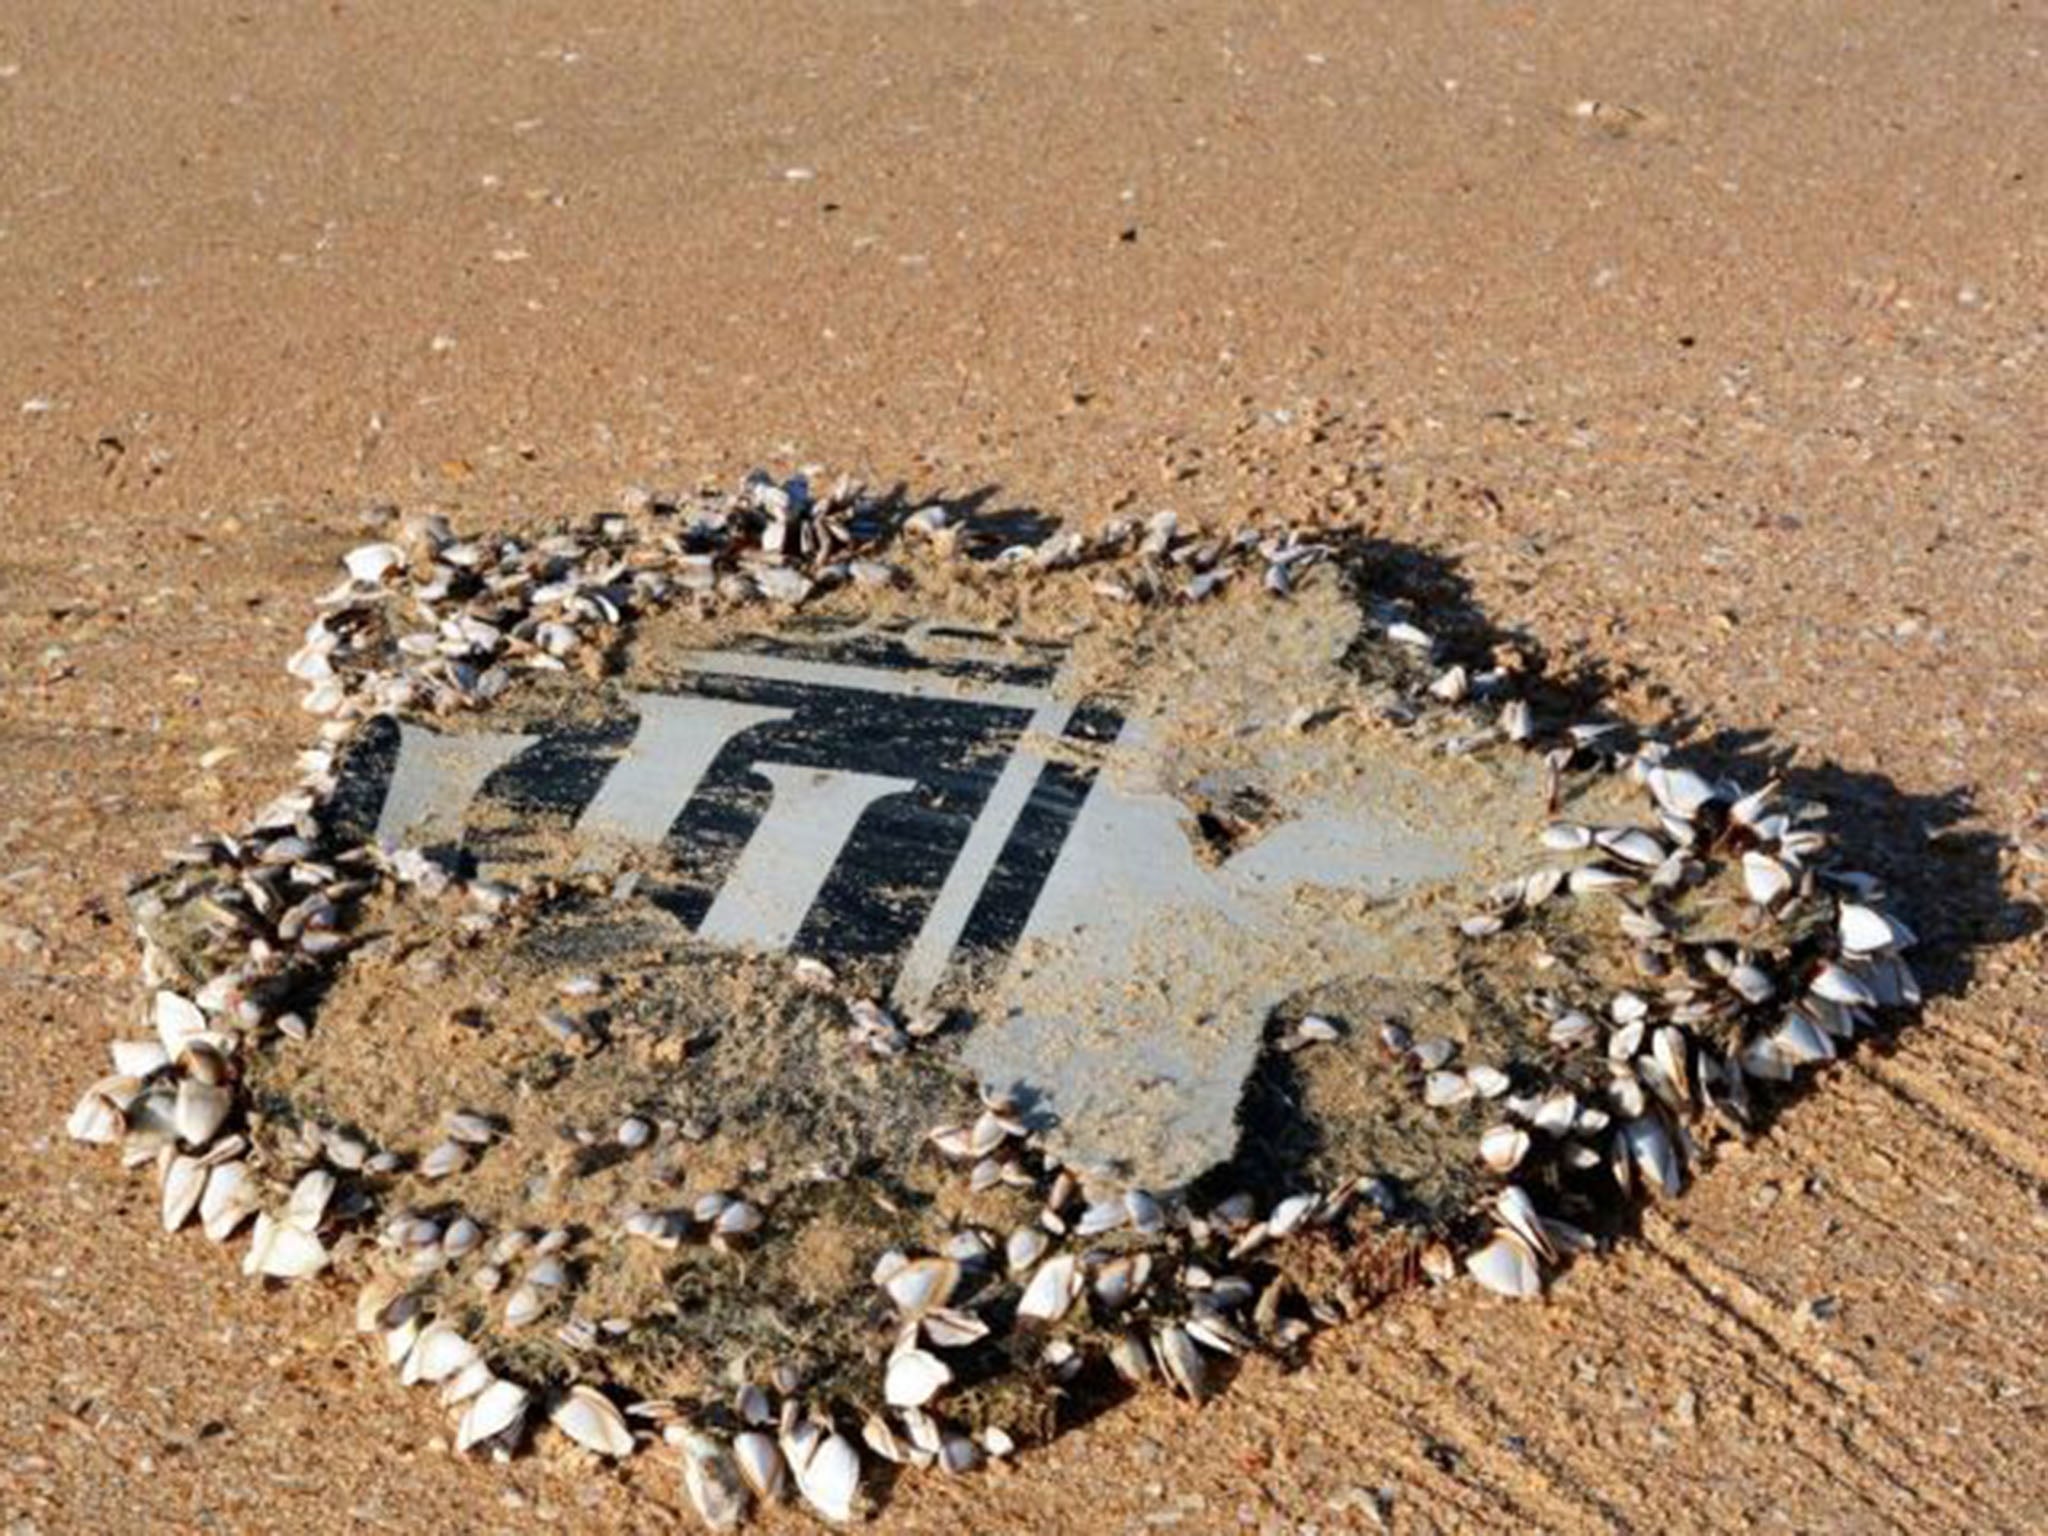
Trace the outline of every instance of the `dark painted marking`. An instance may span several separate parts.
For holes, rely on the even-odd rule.
[[[920,932],[998,778],[1030,725],[1031,708],[960,699],[919,697],[805,681],[690,672],[664,689],[788,709],[792,717],[751,728],[727,741],[663,842],[671,871],[640,886],[643,895],[694,930],[700,926],[771,803],[771,790],[755,766],[764,761],[906,779],[914,789],[877,800],[863,812],[796,933],[792,949],[841,962],[904,956]],[[493,813],[472,821],[460,850],[466,860],[517,865],[544,857],[533,832],[569,833],[599,792],[634,737],[638,720],[621,710],[585,724],[556,728],[525,722],[541,738],[490,775],[476,795]],[[987,960],[1008,950],[1021,932],[1095,776],[1093,767],[1046,764],[970,915],[961,948]],[[897,634],[872,632],[809,644],[762,636],[744,648],[801,661],[848,663],[1026,685],[1052,681],[1062,649],[1033,644],[1045,662],[924,657]],[[336,829],[350,839],[368,838],[378,821],[399,754],[399,727],[388,717],[369,722],[347,750],[333,803]],[[1121,715],[1100,703],[1077,708],[1065,732],[1074,741],[1108,743],[1121,728]],[[997,638],[976,630],[928,630],[935,639],[972,642]]]
[[[701,923],[768,808],[771,793],[753,765],[766,761],[909,779],[915,790],[877,800],[862,814],[791,946],[795,951],[847,960],[903,954],[914,940],[1002,769],[1030,722],[1030,710],[957,700],[921,698],[801,683],[705,674],[696,680],[696,692],[795,711],[791,719],[754,727],[726,745],[672,828],[666,848],[678,871],[652,897],[693,929]]]
[[[345,747],[335,769],[335,788],[322,815],[335,846],[350,846],[369,842],[381,817],[399,755],[401,737],[397,719],[384,714],[365,721]]]
[[[639,724],[632,712],[619,712],[590,725],[551,731],[486,777],[475,799],[518,814],[525,821],[567,833],[582,815],[628,747]],[[479,861],[489,863],[524,863],[536,858],[525,829],[516,823],[506,826],[468,828],[464,847]]]
[[[905,671],[923,671],[963,680],[1028,687],[1048,687],[1053,681],[1066,649],[1053,642],[1008,642],[992,632],[952,626],[933,626],[922,630],[921,637],[987,646],[990,656],[928,656],[914,649],[908,620],[892,628],[848,628],[835,621],[814,621],[809,625],[797,621],[775,634],[742,637],[726,646],[731,652]],[[1018,657],[1017,650],[1040,653]]]
[[[969,916],[955,958],[983,962],[1006,955],[1017,942],[1098,774],[1094,763],[1057,760],[1046,762]],[[1124,725],[1121,712],[1104,701],[1085,701],[1074,710],[1063,736],[1069,740],[1100,746],[1112,744]]]

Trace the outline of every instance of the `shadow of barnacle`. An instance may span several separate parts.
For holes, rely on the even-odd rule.
[[[1051,538],[1061,528],[1061,520],[1034,507],[1002,504],[1001,487],[989,483],[963,493],[914,495],[907,482],[898,481],[861,510],[863,519],[856,528],[880,539],[896,535],[911,516],[934,509],[943,514],[945,526],[960,530],[964,548],[972,555],[988,558],[1009,547],[1035,548]]]
[[[1919,935],[1914,964],[1925,996],[1956,996],[1968,990],[1980,952],[2023,938],[2041,929],[2045,917],[2039,905],[2012,896],[2000,863],[2009,842],[1997,831],[1978,824],[1974,790],[1966,785],[1923,793],[1902,791],[1888,775],[1796,762],[1791,752],[1760,732],[1728,728],[1686,744],[1683,751],[1709,771],[1754,782],[1778,778],[1789,796],[1826,807],[1826,827],[1849,867],[1877,875]]]
[[[1966,989],[1978,950],[2037,930],[2040,910],[2008,895],[2000,871],[2001,837],[1975,827],[1968,789],[1913,795],[1883,775],[1801,764],[1763,732],[1727,730],[1701,735],[1697,721],[1674,710],[1648,735],[1605,709],[1618,679],[1593,659],[1553,673],[1540,646],[1483,616],[1452,559],[1375,538],[1350,537],[1333,551],[1360,606],[1360,631],[1345,661],[1396,726],[1416,725],[1422,698],[1488,698],[1487,679],[1507,676],[1531,744],[1552,746],[1552,814],[1571,820],[1573,787],[1586,769],[1629,769],[1640,783],[1645,765],[1660,762],[1722,788],[1698,816],[1699,853],[1730,871],[1760,842],[1729,810],[1736,799],[1771,783],[1795,825],[1823,831],[1822,887],[1843,902],[1872,901],[1917,926],[1910,971],[1892,959],[1888,995],[1860,1010],[1807,996],[1838,960],[1833,902],[1788,903],[1767,922],[1726,923],[1710,909],[1742,898],[1740,884],[1659,937],[1654,903],[1631,910],[1650,937],[1610,954],[1559,904],[1502,913],[1482,946],[1445,934],[1460,956],[1445,984],[1421,990],[1373,977],[1324,984],[1277,1009],[1240,1105],[1237,1153],[1195,1188],[1198,1205],[1240,1192],[1262,1210],[1299,1192],[1368,1187],[1372,1210],[1422,1245],[1448,1239],[1437,1269],[1489,1227],[1494,1193],[1510,1182],[1537,1197],[1537,1209],[1600,1244],[1630,1238],[1655,1183],[1622,1130],[1590,1139],[1572,1166],[1521,1151],[1538,1091],[1602,1105],[1613,1092],[1608,1056],[1548,1046],[1530,1005],[1564,1006],[1533,985],[1529,960],[1575,980],[1579,995],[1642,1007],[1636,1047],[1647,1055],[1657,1021],[1636,991],[1683,998],[1714,990],[1690,1021],[1699,1056],[1680,1046],[1676,1083],[1632,1085],[1613,1118],[1683,1147],[1684,1182],[1711,1160],[1712,1139],[1761,1135],[1826,1076],[1820,1071],[1771,1072],[1725,1102],[1700,1077],[1726,1072],[1795,1008],[1814,1006],[1835,1042],[1814,1047],[1826,1057],[1888,1047],[1925,997]],[[1424,1109],[1423,1076],[1406,1044],[1426,1030],[1503,1072],[1502,1104],[1456,1099]],[[1777,982],[1732,1001],[1698,960],[1737,970],[1753,955]],[[1343,1022],[1342,1034],[1311,1045],[1294,1032],[1306,1016]],[[1491,749],[1499,729],[1451,738],[1451,751]],[[1247,1268],[1265,1284],[1278,1254],[1254,1254]],[[1342,1253],[1345,1234],[1317,1230],[1311,1246]],[[1628,1018],[1595,1013],[1605,1031],[1627,1033]],[[1680,1123],[1695,1114],[1696,1145]],[[1404,648],[1383,643],[1399,627]]]
[[[1363,1171],[1378,1181],[1374,1199],[1383,1216],[1433,1234],[1455,1226],[1483,1189],[1469,1152],[1483,1122],[1475,1105],[1433,1109],[1422,1102],[1423,1071],[1407,1052],[1384,1044],[1383,1030],[1426,1036],[1436,1032],[1492,1059],[1507,1059],[1509,1031],[1496,1027],[1502,1016],[1447,986],[1364,975],[1333,980],[1296,995],[1274,1012],[1260,1059],[1248,1081],[1238,1107],[1239,1146],[1233,1159],[1205,1175],[1189,1193],[1196,1208],[1210,1208],[1234,1193],[1244,1192],[1263,1210],[1305,1190],[1332,1190]],[[1307,1017],[1331,1021],[1341,1030],[1336,1040],[1297,1046],[1294,1032]]]
[[[1484,673],[1497,667],[1512,676],[1516,690],[1539,718],[1554,725],[1600,719],[1617,727],[1616,747],[1635,740],[1638,725],[1611,713],[1610,700],[1630,676],[1597,657],[1579,655],[1566,666],[1527,630],[1504,626],[1483,611],[1455,556],[1374,535],[1347,533],[1331,538],[1332,556],[1361,615],[1358,633],[1341,664],[1364,683],[1381,685],[1403,695],[1426,690],[1455,666],[1483,676],[1474,693],[1485,694]],[[1389,648],[1382,638],[1390,621],[1416,623],[1434,643],[1428,647]]]
[[[1749,790],[1776,781],[1786,800],[1821,807],[1830,840],[1843,866],[1876,875],[1919,934],[1914,961],[1925,996],[1954,995],[1968,988],[1978,951],[2025,937],[2041,928],[2045,916],[2037,905],[2011,897],[2001,871],[2002,834],[1971,823],[1977,815],[1971,786],[1908,792],[1886,774],[1796,762],[1795,751],[1759,730],[1733,726],[1713,728],[1675,699],[1656,734],[1674,747],[1673,761]],[[1506,659],[1540,724],[1610,720],[1622,728],[1620,745],[1634,743],[1638,727],[1607,712],[1606,701],[1641,670],[1615,671],[1597,658],[1577,657],[1568,670],[1558,670],[1537,640],[1482,613],[1454,557],[1376,537],[1361,537],[1340,544],[1337,557],[1359,594],[1366,620],[1347,663],[1368,680],[1388,666],[1385,650],[1369,644],[1373,598],[1405,604],[1439,642],[1433,663],[1409,657],[1404,682],[1428,681],[1445,664],[1481,665]]]

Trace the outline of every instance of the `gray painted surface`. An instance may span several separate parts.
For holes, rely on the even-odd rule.
[[[487,777],[538,740],[537,736],[482,732],[445,735],[405,721],[401,723],[398,757],[375,832],[379,842],[428,842],[459,837],[468,807]]]
[[[1310,803],[1218,867],[1198,860],[1186,826],[1188,808],[1160,787],[1161,765],[1147,750],[1141,724],[1126,729],[1052,871],[987,1019],[967,1037],[966,1060],[986,1083],[1021,1092],[1059,1120],[1052,1139],[1072,1160],[1103,1165],[1147,1188],[1174,1189],[1231,1155],[1241,1088],[1258,1055],[1265,1021],[1284,998],[1334,974],[1380,974],[1397,967],[1409,921],[1392,912],[1384,925],[1330,919],[1315,899],[1349,896],[1380,902],[1458,876],[1471,863],[1472,839],[1454,827],[1405,824],[1369,797]]]
[[[1197,655],[1192,689],[1129,723],[1096,765],[1097,776],[1032,906],[1020,941],[982,996],[964,1046],[965,1064],[987,1084],[1024,1091],[1063,1154],[1159,1190],[1179,1186],[1232,1153],[1238,1100],[1275,1004],[1332,976],[1401,976],[1441,949],[1442,916],[1425,917],[1407,897],[1459,878],[1509,837],[1470,795],[1442,796],[1438,777],[1484,770],[1429,763],[1407,751],[1359,756],[1357,737],[1287,729],[1289,707],[1333,681],[1337,641],[1305,620],[1307,638],[1282,630],[1223,675]],[[895,1002],[918,1007],[937,993],[974,907],[1051,754],[1076,702],[1051,691],[798,657],[726,652],[675,657],[688,672],[793,685],[1029,706],[1036,712],[937,890],[899,971]],[[868,808],[918,787],[908,778],[753,760],[772,793],[697,929],[706,943],[770,952],[788,948]],[[687,693],[633,694],[640,725],[576,823],[591,843],[659,844],[715,762],[751,728],[789,719],[790,709]],[[485,778],[538,738],[503,734],[441,735],[407,724],[379,833],[451,832]],[[1200,857],[1181,787],[1251,790],[1270,810],[1259,835],[1220,863]],[[1198,715],[1206,731],[1176,731],[1176,710]]]
[[[790,947],[862,815],[877,799],[914,790],[916,783],[907,779],[762,761],[753,768],[773,788],[769,809],[747,844],[697,931],[700,940],[732,947],[782,950]]]
[[[638,846],[660,844],[720,753],[731,740],[752,727],[787,718],[792,711],[694,695],[670,695],[641,692],[629,696],[640,717],[635,737],[577,823],[577,833],[590,838],[614,837]]]

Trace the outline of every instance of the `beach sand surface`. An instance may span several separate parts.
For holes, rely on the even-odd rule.
[[[1298,1371],[1258,1362],[1203,1408],[1147,1396],[990,1475],[902,1479],[874,1526],[883,1531],[2037,1531],[2048,1503],[2048,995],[2039,913],[2048,881],[2048,16],[2039,5],[1396,4],[568,4],[89,3],[0,16],[0,1497],[5,1532],[657,1531],[689,1520],[675,1472],[653,1456],[600,1476],[543,1453],[499,1469],[456,1460],[441,1413],[367,1356],[342,1299],[316,1285],[264,1294],[220,1251],[158,1231],[149,1181],[62,1137],[63,1114],[137,1004],[123,885],[194,828],[237,822],[274,793],[309,730],[280,667],[344,551],[393,507],[531,528],[656,490],[815,463],[909,493],[1085,521],[1172,508],[1191,521],[1344,514],[1457,559],[1480,601],[1561,658],[1606,667],[1631,710],[1764,737],[1820,781],[1923,935],[1925,1021],[1852,1061],[1603,1262],[1578,1264],[1539,1305],[1500,1304],[1461,1286],[1399,1303],[1321,1340]]]

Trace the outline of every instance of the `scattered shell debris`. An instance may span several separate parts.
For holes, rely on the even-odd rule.
[[[1066,1403],[1155,1385],[1202,1403],[1249,1353],[1282,1354],[1409,1284],[1469,1281],[1503,1297],[1534,1298],[1573,1257],[1600,1249],[1630,1202],[1675,1197],[1771,1093],[1921,1001],[1904,953],[1915,941],[1874,878],[1839,863],[1819,807],[1711,776],[1621,720],[1582,718],[1522,655],[1480,640],[1472,617],[1409,587],[1388,547],[1344,526],[1207,532],[1164,514],[1022,544],[935,505],[905,513],[845,482],[826,492],[756,474],[736,492],[634,505],[544,537],[460,536],[439,517],[353,551],[288,666],[319,729],[295,783],[238,832],[200,836],[133,892],[147,990],[137,1030],[79,1099],[66,1128],[156,1176],[162,1226],[243,1248],[247,1276],[352,1288],[358,1328],[405,1382],[439,1394],[459,1452],[505,1459],[541,1438],[597,1463],[660,1450],[706,1525],[729,1529],[754,1507],[792,1498],[833,1524],[857,1518],[878,1461],[960,1475],[1054,1434]],[[773,615],[876,603],[996,621],[1054,582],[1098,624],[1166,623],[1208,605],[1294,602],[1329,582],[1362,616],[1349,697],[1288,715],[1446,758],[1533,754],[1548,800],[1522,808],[1530,857],[1435,925],[1447,972],[1435,983],[1314,982],[1274,1016],[1245,1094],[1239,1155],[1181,1190],[1146,1190],[1059,1158],[1032,1107],[961,1072],[943,1013],[900,1016],[860,975],[813,957],[729,961],[690,1011],[669,982],[682,949],[579,954],[578,922],[633,886],[630,870],[536,871],[376,843],[345,796],[344,762],[380,718],[460,722],[541,690],[617,675],[647,625],[689,635]],[[364,1059],[410,1062],[353,1099]],[[1211,820],[1223,839],[1257,816],[1241,806]]]

